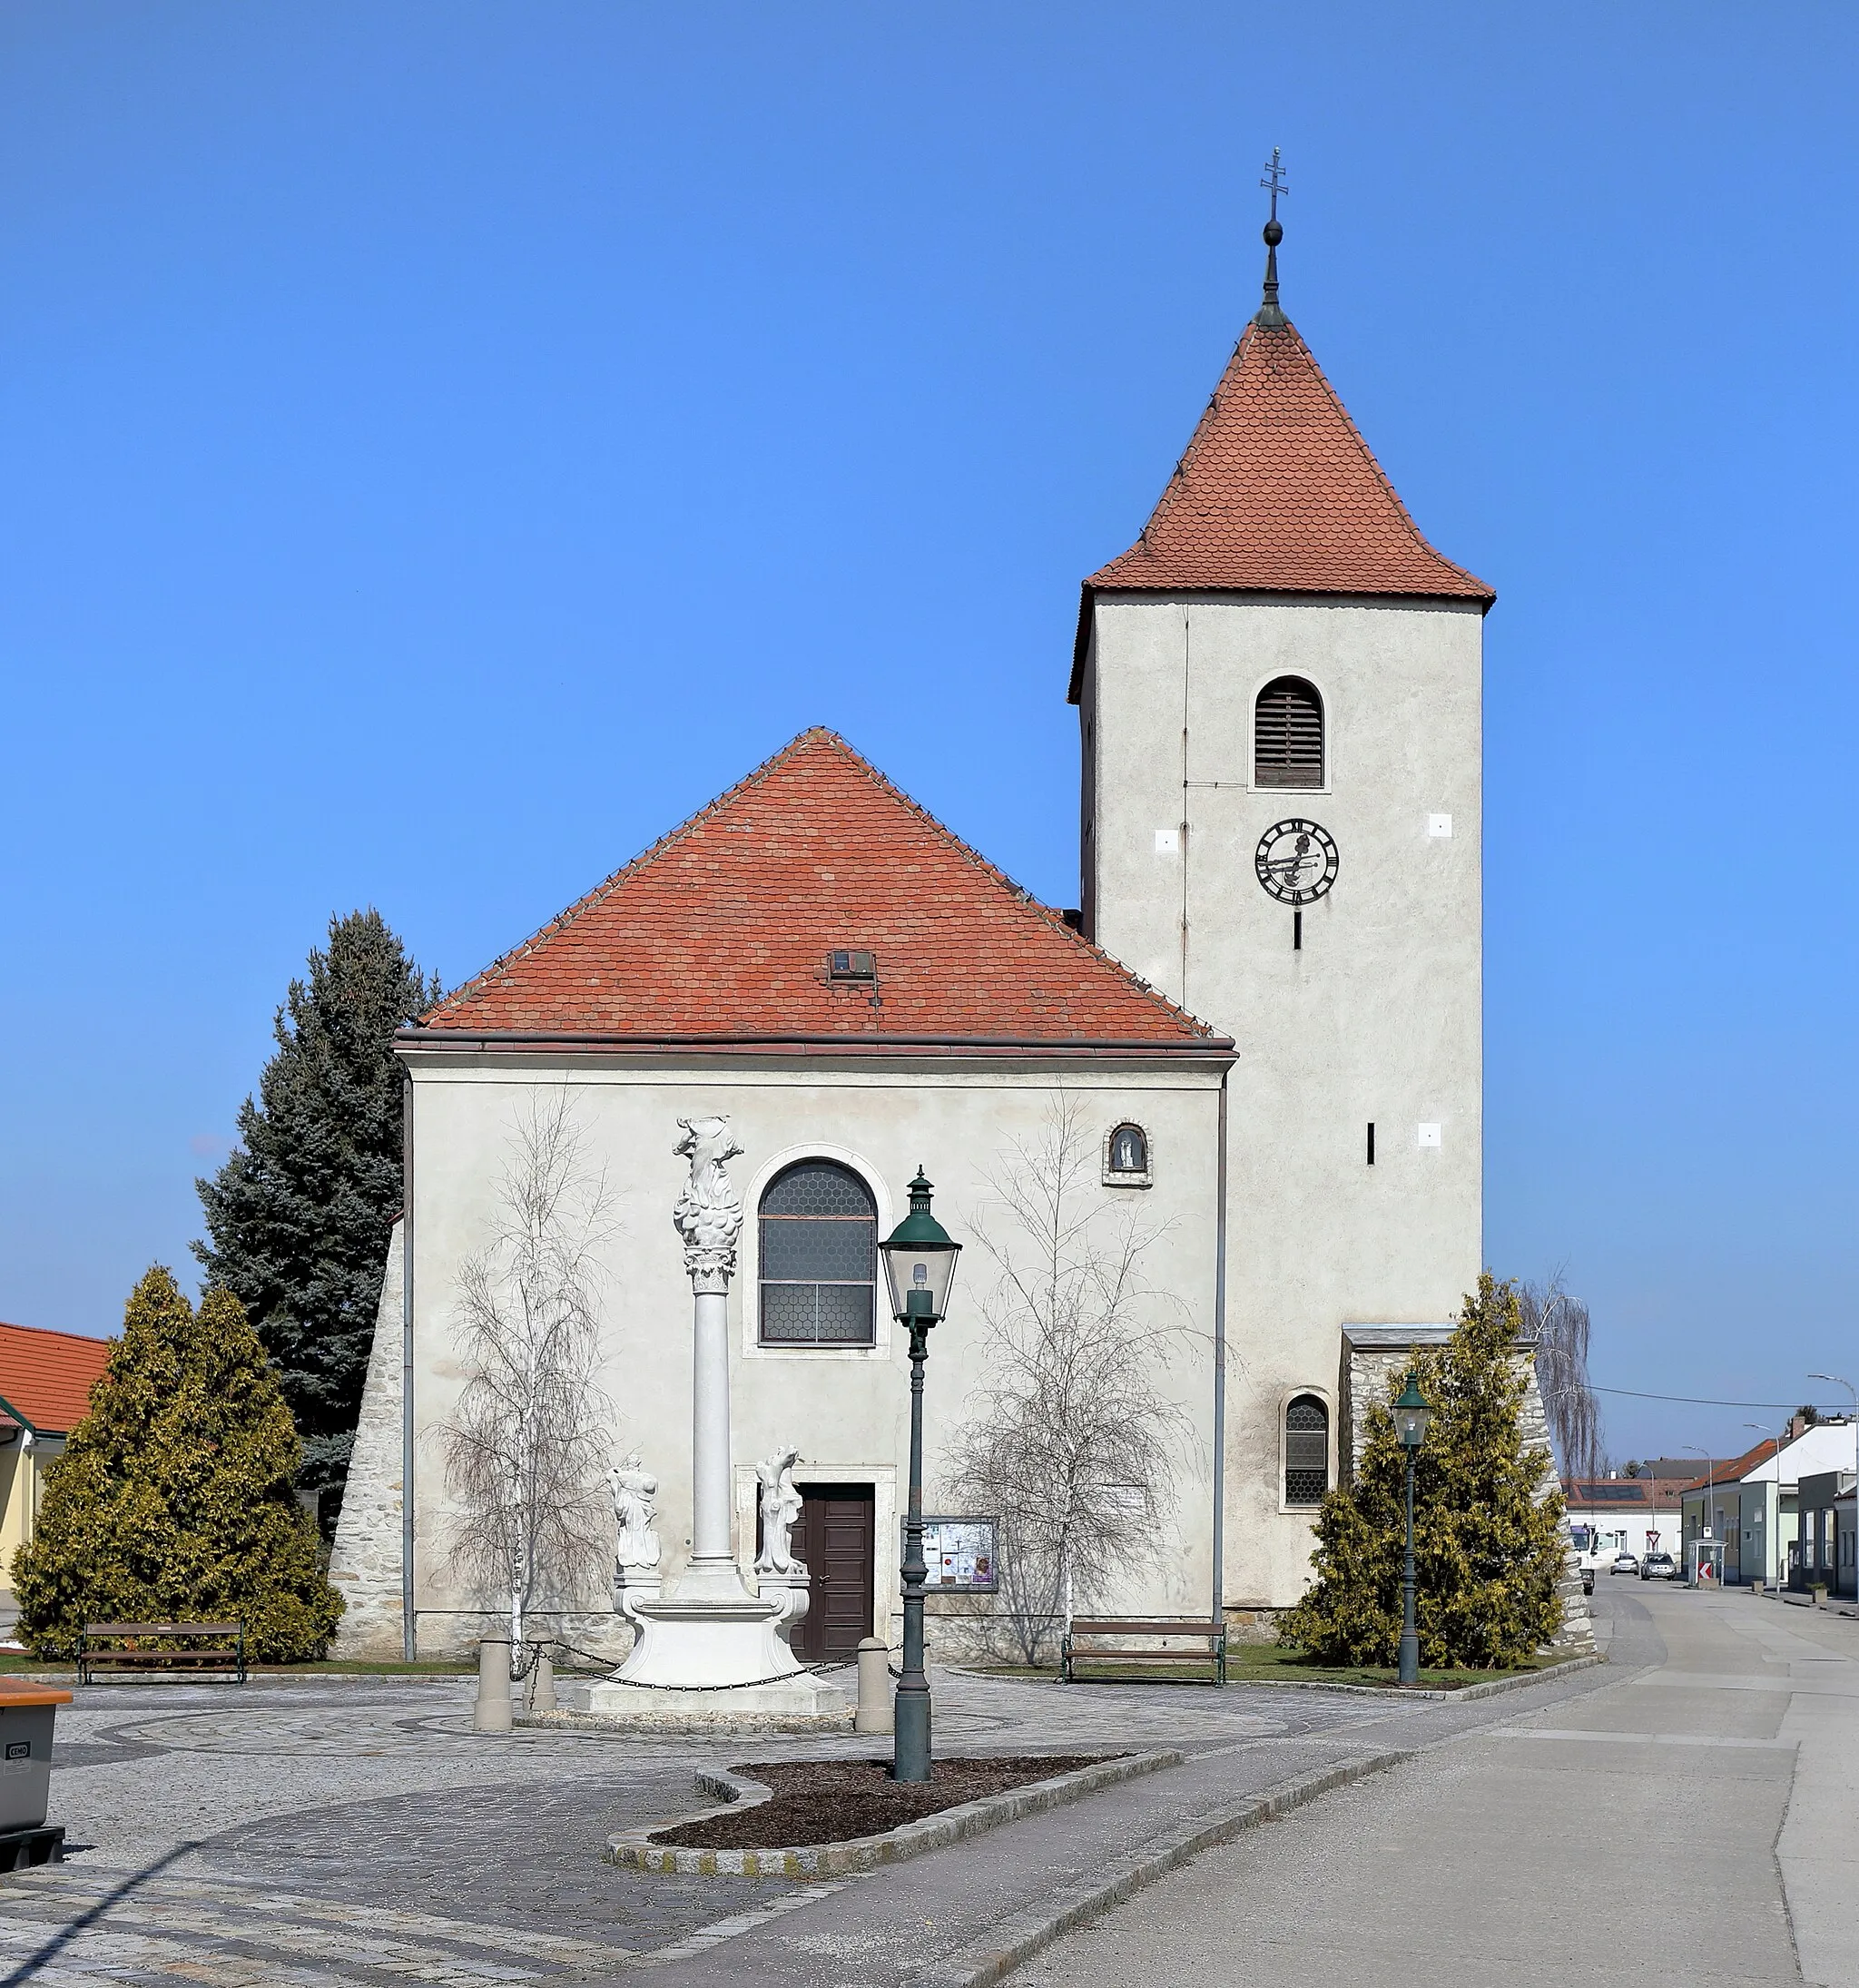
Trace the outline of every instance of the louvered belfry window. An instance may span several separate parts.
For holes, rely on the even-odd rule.
[[[1281,677],[1266,684],[1256,699],[1254,731],[1254,784],[1260,788],[1321,788],[1324,776],[1324,720],[1322,701],[1313,685],[1299,678]]]
[[[1286,1407],[1284,1423],[1284,1502],[1289,1505],[1314,1505],[1320,1503],[1328,1487],[1329,1445],[1329,1416],[1326,1405],[1316,1396],[1303,1395],[1296,1398]]]
[[[811,1345],[873,1343],[877,1233],[876,1206],[863,1181],[848,1167],[826,1160],[809,1160],[786,1168],[768,1186],[759,1209],[760,1339],[765,1343]]]

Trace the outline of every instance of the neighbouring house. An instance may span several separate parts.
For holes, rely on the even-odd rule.
[[[1697,1546],[1707,1540],[1721,1545],[1724,1584],[1781,1584],[1787,1577],[1789,1544],[1796,1536],[1798,1487],[1804,1477],[1834,1470],[1854,1471],[1856,1432],[1851,1421],[1832,1421],[1807,1426],[1778,1446],[1768,1437],[1744,1455],[1697,1477],[1681,1494],[1686,1570],[1690,1573]]]
[[[10,1629],[16,1612],[11,1580],[14,1553],[33,1539],[47,1464],[64,1452],[66,1436],[87,1412],[91,1387],[105,1370],[113,1342],[84,1335],[0,1323],[0,1627]]]
[[[1677,1481],[1643,1475],[1565,1481],[1565,1501],[1570,1523],[1589,1528],[1589,1546],[1583,1557],[1605,1569],[1620,1550],[1626,1550],[1640,1560],[1649,1553],[1662,1550],[1677,1557],[1681,1550],[1681,1520]]]
[[[745,1222],[729,1293],[737,1555],[755,1556],[755,1460],[793,1448],[815,1596],[794,1647],[811,1659],[848,1656],[864,1634],[894,1635],[909,1401],[901,1350],[873,1259],[920,1163],[937,1186],[937,1212],[967,1243],[954,1308],[935,1334],[926,1432],[928,1496],[938,1524],[998,1578],[998,1514],[975,1504],[958,1467],[959,1424],[986,1412],[1000,1352],[986,1324],[1004,1276],[981,1238],[1028,1252],[1012,1206],[1056,1111],[1085,1129],[1069,1205],[1108,1250],[1132,1227],[1150,1236],[1136,1319],[1179,1436],[1156,1538],[1079,1605],[1128,1614],[1225,1613],[1257,1632],[1305,1589],[1317,1508],[1350,1466],[1352,1425],[1415,1349],[1441,1342],[1481,1269],[1481,635],[1491,590],[1425,541],[1279,302],[1274,260],[1263,300],[1136,543],[1087,578],[1054,682],[1078,714],[1080,887],[1075,908],[1039,903],[830,730],[811,729],[398,1034],[408,1079],[405,1193],[331,1570],[349,1603],[338,1647],[354,1656],[466,1648],[499,1603],[459,1570],[460,1495],[445,1472],[447,1434],[467,1382],[459,1294],[497,1222],[519,1127],[558,1102],[613,1196],[613,1222],[594,1250],[602,1276],[598,1384],[615,1405],[612,1447],[655,1481],[666,1580],[685,1565],[692,1509],[691,1285],[673,1223],[679,1121],[726,1117]],[[583,1648],[631,1637],[599,1569],[530,1612]],[[951,641],[968,641],[960,573],[925,574]],[[931,725],[911,735],[910,773],[925,778],[949,742]],[[948,1618],[993,1605],[952,1579]]]
[[[1795,1539],[1790,1542],[1788,1585],[1799,1592],[1822,1585],[1836,1599],[1859,1599],[1859,1583],[1855,1583],[1855,1487],[1859,1485],[1859,1473],[1851,1469],[1836,1469],[1803,1475],[1797,1483]]]

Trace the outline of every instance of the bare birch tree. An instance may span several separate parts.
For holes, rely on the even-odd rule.
[[[986,1373],[950,1442],[950,1476],[964,1496],[998,1516],[1000,1620],[1025,1662],[1039,1663],[1078,1593],[1096,1593],[1114,1573],[1153,1559],[1173,1505],[1174,1462],[1193,1434],[1188,1418],[1156,1384],[1181,1339],[1180,1304],[1146,1283],[1143,1259],[1167,1226],[1145,1226],[1132,1211],[1105,1207],[1096,1137],[1080,1101],[1061,1095],[1032,1142],[1015,1142],[990,1183],[1007,1215],[998,1234],[978,1220],[973,1234],[997,1274],[985,1305]]]
[[[1523,1284],[1518,1292],[1525,1336],[1535,1339],[1538,1383],[1563,1480],[1598,1478],[1606,1470],[1601,1414],[1589,1375],[1589,1314],[1587,1304],[1564,1290],[1559,1269],[1542,1284]]]
[[[513,1649],[522,1646],[525,1613],[548,1588],[568,1597],[605,1556],[608,1519],[604,1476],[612,1412],[593,1381],[599,1357],[598,1244],[608,1232],[609,1200],[604,1176],[590,1171],[566,1091],[531,1098],[519,1117],[498,1192],[498,1213],[489,1245],[461,1265],[455,1314],[468,1375],[452,1420],[443,1429],[448,1480],[463,1508],[451,1545],[454,1565],[507,1597]]]

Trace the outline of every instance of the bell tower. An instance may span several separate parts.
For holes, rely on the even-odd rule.
[[[1480,629],[1494,594],[1423,538],[1279,300],[1276,154],[1263,298],[1138,541],[1084,583],[1069,695],[1082,720],[1082,912],[1095,942],[1239,1045],[1229,1101],[1225,1593],[1230,1606],[1287,1606],[1307,1580],[1318,1410],[1326,1417],[1327,1481],[1333,1483],[1347,1435],[1339,1426],[1345,1326],[1443,1324],[1475,1284],[1481,1260]]]

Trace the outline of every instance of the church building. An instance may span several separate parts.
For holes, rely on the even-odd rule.
[[[1259,1634],[1306,1584],[1315,1505],[1349,1466],[1362,1412],[1411,1346],[1441,1340],[1481,1268],[1480,712],[1482,620],[1493,593],[1424,539],[1279,301],[1274,220],[1264,297],[1136,543],[1084,582],[1068,684],[1081,728],[1080,896],[1075,910],[1039,904],[831,730],[809,730],[399,1034],[408,1082],[406,1191],[331,1572],[349,1601],[342,1651],[458,1650],[503,1604],[458,1549],[464,1513],[448,1445],[473,1367],[461,1307],[537,1125],[566,1128],[577,1166],[607,1197],[587,1243],[611,1457],[654,1478],[664,1573],[676,1575],[692,1534],[692,1297],[674,1220],[681,1120],[727,1118],[744,1220],[729,1302],[736,1556],[746,1573],[756,1555],[756,1461],[791,1449],[802,1507],[793,1542],[814,1581],[796,1653],[834,1658],[873,1631],[894,1641],[908,1442],[908,1369],[875,1256],[920,1166],[963,1252],[949,1316],[933,1333],[925,1424],[932,1647],[952,1649],[1014,1597],[1015,1513],[977,1491],[976,1464],[1045,1280],[1139,1346],[1149,1431],[1168,1457],[1165,1482],[1109,1482],[1146,1520],[1070,1598],[1080,1613],[1224,1615]],[[577,1647],[620,1651],[631,1635],[600,1568],[532,1607]]]

